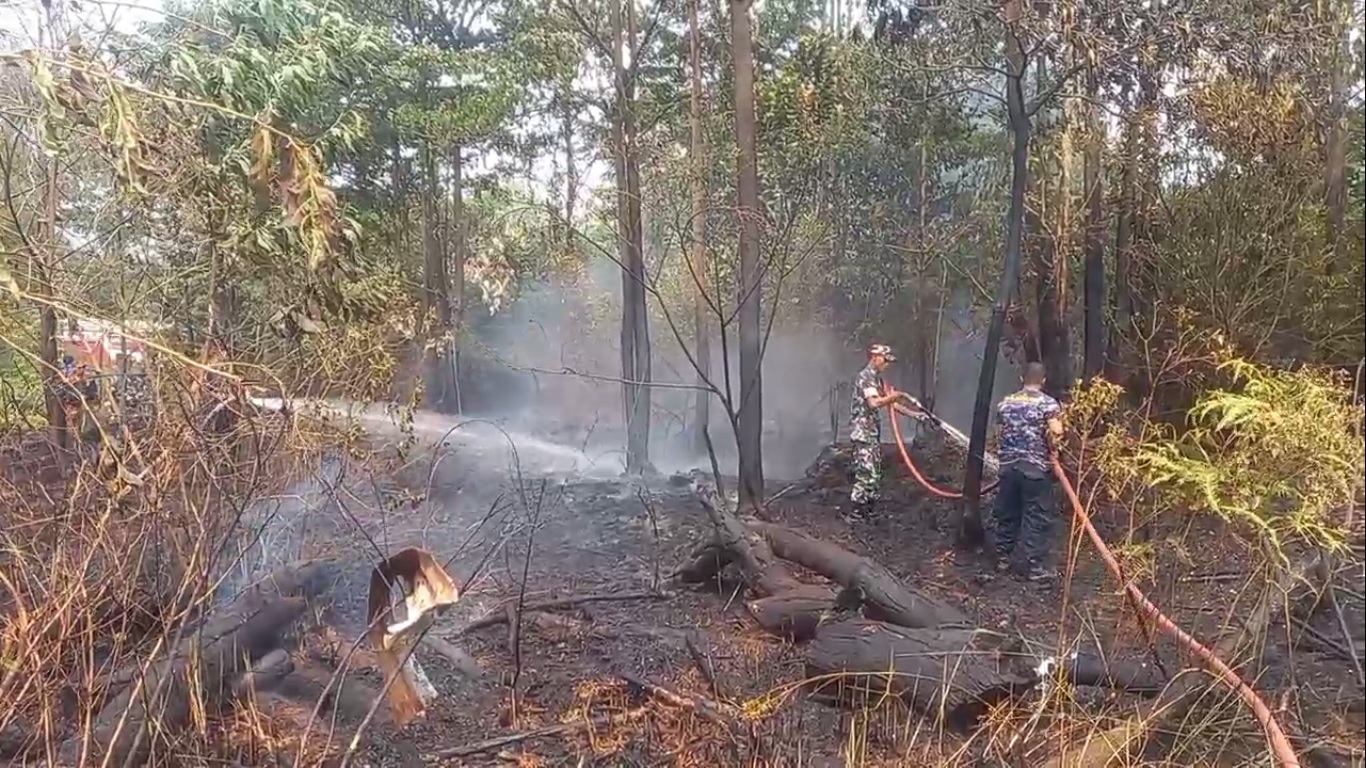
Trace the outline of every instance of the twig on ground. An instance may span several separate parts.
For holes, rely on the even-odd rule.
[[[619,713],[605,714],[568,723],[562,723],[484,740],[456,747],[445,748],[423,756],[428,761],[470,756],[542,738],[571,735],[585,731],[589,731],[636,720],[648,714],[648,708],[643,706]]]
[[[1337,591],[1331,583],[1327,588],[1330,604],[1334,612],[1339,629],[1342,633],[1345,646],[1346,655],[1352,664],[1359,685],[1366,686],[1366,670],[1364,670],[1352,635],[1350,626],[1344,615],[1341,603],[1337,596]]]
[[[598,593],[572,596],[564,598],[522,605],[522,611],[543,611],[562,610],[584,604],[598,602],[620,602],[636,600],[661,600],[669,597],[666,593],[655,591],[644,592]],[[476,631],[502,625],[510,619],[505,610],[496,610],[491,614],[468,624],[449,637],[462,637]],[[515,607],[516,602],[508,603]]]
[[[623,673],[618,676],[627,683],[671,706],[689,710],[707,719],[722,725],[729,729],[738,727],[738,718],[729,712],[729,708],[719,702],[700,697],[686,696],[638,677]]]
[[[724,699],[716,678],[714,666],[708,653],[704,652],[698,641],[698,636],[696,632],[690,632],[685,637],[685,646],[699,672],[707,683],[713,695],[719,700]]]

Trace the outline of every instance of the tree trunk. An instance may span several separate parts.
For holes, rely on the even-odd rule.
[[[1074,157],[1072,139],[1074,111],[1069,99],[1063,105],[1061,122],[1057,125],[1060,137],[1060,157],[1056,188],[1041,180],[1036,182],[1040,205],[1036,208],[1026,205],[1025,242],[1033,257],[1036,280],[1036,323],[1039,360],[1045,367],[1047,378],[1045,392],[1059,399],[1065,398],[1072,382],[1071,343],[1068,316],[1069,260],[1071,252],[1073,221],[1071,193]],[[1040,56],[1036,65],[1036,92],[1044,92],[1047,80],[1046,58]],[[1044,219],[1045,215],[1052,219],[1052,232]],[[1055,210],[1050,213],[1047,209],[1050,204]]]
[[[564,253],[567,259],[575,252],[574,233],[574,224],[577,206],[579,178],[574,141],[574,119],[575,115],[570,102],[572,92],[570,87],[565,85],[562,93],[561,138],[565,155],[565,167],[564,216],[566,225],[565,230]]]
[[[40,295],[49,300],[53,299],[54,282],[49,265],[55,263],[57,241],[56,220],[58,208],[58,187],[59,165],[57,159],[49,158],[45,169],[43,251],[31,253],[35,287]],[[54,382],[60,380],[61,358],[58,340],[60,331],[55,309],[49,302],[38,306],[40,320],[39,357],[43,367],[44,378]],[[60,448],[68,447],[68,427],[65,410],[55,386],[46,386],[44,390],[45,407],[52,444]]]
[[[208,213],[206,247],[211,281],[209,296],[207,342],[217,355],[229,360],[235,358],[235,332],[238,320],[238,304],[234,278],[226,255],[218,245],[225,240],[225,220],[221,211],[212,210]]]
[[[1103,177],[1103,152],[1104,132],[1094,100],[1099,97],[1096,76],[1093,70],[1088,77],[1088,91],[1092,99],[1087,108],[1087,125],[1083,180],[1086,209],[1084,287],[1085,313],[1084,322],[1085,334],[1083,364],[1084,381],[1089,384],[1093,378],[1101,374],[1104,370],[1106,337],[1105,322],[1106,301],[1104,196]]]
[[[1007,57],[1006,93],[1008,112],[1008,127],[1012,136],[1012,177],[1006,226],[1005,263],[993,304],[975,402],[964,487],[964,503],[958,536],[959,545],[970,547],[978,546],[984,538],[980,509],[984,454],[997,363],[1006,317],[1019,278],[1028,173],[1030,124],[1024,99],[1023,81],[1026,64],[1026,56],[1017,29],[1021,16],[1022,0],[1009,0],[1006,4],[1006,22],[1005,41]]]
[[[937,363],[941,315],[945,297],[942,289],[932,292],[926,289],[928,267],[931,260],[927,229],[930,211],[930,178],[927,128],[922,127],[917,172],[917,193],[918,271],[914,299],[916,308],[914,315],[915,363],[917,371],[917,397],[926,408],[933,412],[937,385]],[[932,301],[936,305],[934,323],[930,322],[928,308]],[[925,93],[928,99],[928,85]]]
[[[38,306],[40,324],[38,346],[43,378],[53,384],[44,387],[44,402],[51,444],[59,448],[68,447],[68,427],[65,410],[56,386],[62,372],[58,320],[52,303],[43,303]],[[52,267],[57,263],[56,254],[58,239],[57,226],[60,167],[57,157],[44,157],[43,223],[40,252],[35,248],[30,251],[31,271],[36,292],[49,302],[53,300],[55,283]],[[63,6],[48,4],[38,28],[39,48],[51,46],[53,57],[58,56],[63,35],[57,26],[62,20]],[[10,194],[10,178],[5,178],[5,193]]]
[[[1346,128],[1348,91],[1347,80],[1351,51],[1351,46],[1346,15],[1352,13],[1352,4],[1339,1],[1329,4],[1328,12],[1333,16],[1330,22],[1334,52],[1331,58],[1327,118],[1329,122],[1325,144],[1325,205],[1327,213],[1327,236],[1332,255],[1326,271],[1331,275],[1344,266],[1348,230],[1346,224],[1347,193],[1346,160],[1347,153]]]
[[[1150,303],[1156,299],[1152,289],[1153,252],[1158,235],[1154,213],[1159,197],[1159,182],[1160,140],[1158,128],[1159,73],[1144,68],[1139,74],[1140,100],[1136,117],[1138,122],[1137,159],[1135,166],[1135,207],[1133,225],[1133,243],[1128,261],[1130,306],[1133,316],[1130,323],[1141,322],[1146,317]]]
[[[754,58],[750,12],[753,0],[732,0],[730,9],[734,79],[735,129],[738,150],[737,165],[738,214],[740,218],[738,303],[740,400],[736,438],[739,456],[739,492],[742,505],[758,508],[764,499],[764,480],[762,454],[762,436],[763,426],[761,321],[760,210],[758,185]]]
[[[695,394],[692,448],[698,456],[707,452],[710,402],[712,395],[706,388],[710,386],[710,319],[712,315],[709,296],[711,287],[708,251],[705,243],[707,194],[705,185],[706,155],[702,126],[703,108],[703,91],[701,67],[701,48],[698,0],[688,0],[689,40],[690,111],[691,207],[691,270],[694,277],[695,292],[693,307],[696,339],[695,356],[698,390]]]
[[[450,271],[454,321],[452,332],[450,371],[454,412],[463,414],[463,400],[460,389],[460,377],[461,335],[464,331],[465,315],[465,279],[464,272],[466,253],[466,216],[463,194],[463,148],[459,143],[451,148],[452,187],[451,194],[451,219],[450,224],[451,252]]]
[[[632,61],[628,68],[622,52],[635,46],[635,10],[631,0],[627,0],[624,11],[621,0],[613,0],[612,15],[614,35],[613,58],[615,77],[616,105],[613,129],[617,170],[619,241],[619,257],[622,269],[622,321],[620,334],[623,389],[623,409],[627,432],[626,464],[628,474],[642,474],[649,468],[650,395],[648,383],[651,377],[650,350],[645,293],[639,164],[634,108],[635,70],[638,62]]]
[[[1112,304],[1114,317],[1108,356],[1110,378],[1119,381],[1122,377],[1123,339],[1132,331],[1133,311],[1130,282],[1133,242],[1133,229],[1137,202],[1138,108],[1134,105],[1129,107],[1124,123],[1124,135],[1121,161],[1120,198],[1117,216]],[[1126,83],[1120,99],[1121,104],[1128,104],[1132,85]]]
[[[445,254],[438,239],[437,205],[438,191],[437,166],[433,149],[427,142],[420,148],[423,178],[422,207],[422,228],[424,263],[424,314],[428,323],[427,344],[424,362],[425,403],[427,408],[442,413],[452,413],[454,388],[450,373],[452,369],[448,358],[451,323],[449,284]]]
[[[1040,216],[1032,212],[1026,211],[1026,228],[1035,251],[1038,355],[1045,368],[1047,377],[1045,391],[1056,398],[1065,399],[1071,381],[1070,331],[1066,319],[1066,305],[1067,255],[1058,248],[1057,242],[1046,231]]]

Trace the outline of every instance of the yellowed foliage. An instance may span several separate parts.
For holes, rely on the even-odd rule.
[[[1068,414],[1076,428],[1094,433],[1106,421],[1110,427],[1087,443],[1091,463],[1099,468],[1112,498],[1149,491],[1162,509],[1214,514],[1251,531],[1268,554],[1282,560],[1287,545],[1296,542],[1333,549],[1343,546],[1346,538],[1336,514],[1353,504],[1366,466],[1366,446],[1359,430],[1364,409],[1353,402],[1350,384],[1332,372],[1308,367],[1290,371],[1257,364],[1240,357],[1228,346],[1217,345],[1212,354],[1223,381],[1200,393],[1180,428],[1115,415],[1123,412],[1121,387],[1102,381],[1080,392]]]

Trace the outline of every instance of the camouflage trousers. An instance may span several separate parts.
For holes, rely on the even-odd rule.
[[[881,494],[882,476],[882,455],[881,446],[876,443],[853,442],[853,470],[854,480],[851,492],[851,501],[856,506],[867,506],[879,500]]]

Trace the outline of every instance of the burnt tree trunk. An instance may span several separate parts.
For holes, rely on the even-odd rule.
[[[423,181],[421,197],[422,205],[422,242],[424,265],[423,305],[427,328],[426,338],[428,346],[424,354],[424,399],[427,408],[443,413],[453,412],[454,386],[451,374],[452,368],[448,359],[451,322],[449,275],[444,251],[439,240],[437,199],[439,191],[435,153],[429,143],[424,142],[420,150]]]
[[[998,356],[1006,317],[1019,279],[1025,210],[1025,194],[1028,187],[1028,160],[1031,128],[1024,98],[1024,75],[1027,61],[1018,28],[1022,14],[1022,0],[1009,0],[1006,4],[1006,28],[1005,35],[1007,66],[1006,89],[1009,128],[1012,138],[1012,177],[1007,218],[1004,267],[993,303],[975,401],[963,495],[964,501],[958,535],[959,546],[975,548],[985,539],[980,508],[985,445]]]
[[[1138,114],[1136,105],[1130,105],[1124,121],[1120,184],[1115,240],[1113,275],[1113,291],[1111,296],[1113,319],[1107,357],[1109,378],[1121,381],[1125,338],[1133,329],[1133,308],[1131,288],[1131,269],[1134,239],[1133,233],[1137,198]],[[1120,99],[1121,104],[1130,104],[1132,84],[1126,81]]]
[[[782,526],[755,522],[747,525],[748,530],[763,536],[776,556],[817,572],[851,592],[859,601],[868,617],[912,628],[926,628],[954,624],[968,626],[970,621],[965,613],[932,596],[907,587],[884,567],[874,561],[827,542],[812,538]]]
[[[452,388],[454,413],[463,413],[463,400],[460,389],[461,336],[464,330],[465,318],[465,301],[466,219],[463,190],[464,169],[463,162],[463,147],[457,143],[449,150],[452,173],[450,238],[451,261],[449,265],[451,285],[450,292],[453,319],[450,370]]]

